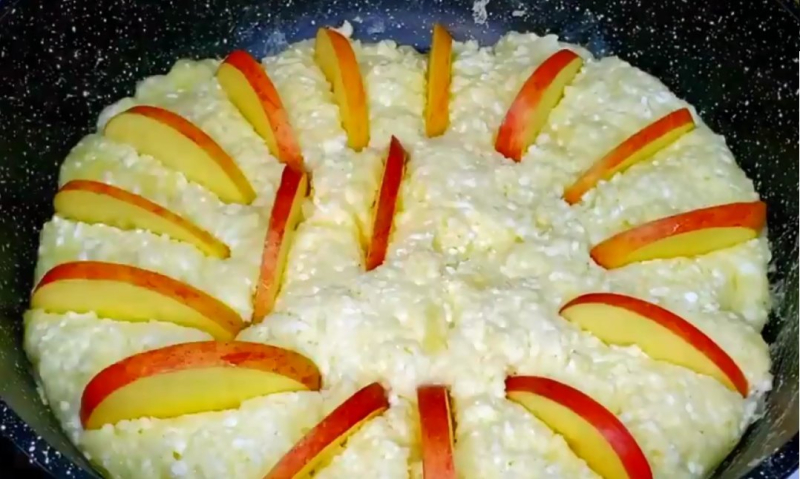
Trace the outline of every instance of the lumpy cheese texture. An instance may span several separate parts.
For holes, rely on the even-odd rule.
[[[687,105],[654,78],[616,58],[594,59],[584,49],[559,42],[555,36],[509,33],[491,48],[455,42],[449,128],[442,137],[426,139],[423,122],[426,56],[393,42],[353,43],[367,92],[371,132],[370,146],[359,153],[349,150],[329,85],[313,61],[313,43],[301,42],[262,62],[282,98],[313,179],[313,190],[306,202],[275,311],[265,321],[242,330],[237,339],[287,347],[310,357],[321,370],[324,388],[319,392],[283,393],[247,401],[237,409],[164,419],[140,418],[84,432],[78,419],[81,391],[95,373],[126,356],[171,344],[210,339],[204,332],[159,322],[127,323],[90,314],[53,314],[33,309],[26,314],[25,346],[50,406],[72,439],[107,476],[125,478],[261,478],[306,431],[361,386],[379,380],[390,392],[391,409],[359,430],[336,457],[317,472],[322,479],[422,477],[415,389],[422,383],[439,382],[450,385],[456,422],[455,461],[460,478],[552,478],[597,477],[560,437],[521,407],[504,399],[504,379],[509,373],[548,376],[581,389],[618,416],[639,443],[657,478],[704,477],[730,450],[755,417],[759,400],[772,387],[767,347],[759,335],[769,310],[766,270],[770,255],[765,237],[701,257],[651,261],[606,272],[588,257],[591,246],[614,233],[661,217],[715,204],[758,199],[752,184],[736,164],[723,138],[710,131],[695,114],[697,128],[648,160],[600,184],[572,208],[560,199],[563,189],[605,152],[660,116]],[[98,119],[98,132],[84,138],[64,161],[59,182],[89,178],[133,191],[189,219],[230,245],[230,259],[209,258],[189,245],[143,231],[127,231],[55,217],[43,227],[36,280],[59,262],[97,260],[135,265],[177,278],[223,301],[248,320],[269,213],[283,168],[224,94],[214,76],[218,60],[180,61],[167,74],[140,81],[135,94],[107,108]],[[746,399],[711,378],[649,357],[636,347],[609,346],[559,317],[558,306],[579,294],[597,290],[631,294],[672,309],[711,337],[739,364],[752,388]],[[210,192],[152,158],[103,137],[102,128],[111,116],[135,104],[158,105],[179,113],[203,129],[233,157],[259,195],[251,205],[224,204]],[[586,63],[519,164],[505,159],[493,149],[493,137],[516,92],[535,67],[560,48],[574,49]],[[371,212],[390,135],[399,137],[410,156],[386,262],[370,273],[363,272],[363,243],[370,233]]]

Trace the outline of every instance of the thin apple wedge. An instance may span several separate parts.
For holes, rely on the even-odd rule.
[[[456,479],[453,451],[454,447],[454,431],[450,397],[447,387],[439,385],[427,385],[418,387],[417,394],[420,423],[423,472],[424,479]]]
[[[666,309],[654,304],[637,298],[615,293],[592,293],[582,295],[570,301],[561,308],[560,315],[591,333],[606,343],[618,345],[636,345],[652,358],[676,364],[699,373],[713,377],[729,388],[746,397],[749,390],[748,382],[740,368],[727,353],[710,338],[686,320]]]
[[[256,196],[249,182],[233,160],[212,138],[189,121],[177,114],[159,107],[140,105],[131,108],[113,117],[106,125],[104,132],[105,136],[117,142],[129,144],[139,152],[153,157],[168,167],[184,174],[188,179],[201,185],[213,192],[224,202],[249,204]]]
[[[277,91],[263,67],[249,54],[242,50],[237,50],[228,55],[219,67],[216,75],[219,83],[226,95],[253,127],[256,132],[264,139],[272,154],[282,162],[298,169],[303,169],[303,158],[284,107]]]
[[[57,313],[75,312],[82,313],[93,311],[99,316],[126,321],[147,321],[154,320],[168,322],[205,331],[220,340],[230,340],[243,328],[243,322],[238,314],[219,300],[189,285],[158,273],[127,265],[95,261],[78,261],[58,265],[48,271],[36,286],[31,299],[31,307]]]
[[[574,183],[565,190],[563,197],[568,203],[573,204],[579,202],[584,194],[602,180],[608,180],[616,174],[626,170],[635,164],[648,159],[694,128],[695,124],[690,111],[686,108],[682,108],[666,115],[645,127],[624,141],[599,160],[591,167]]]
[[[389,406],[384,388],[378,383],[373,383],[358,391],[336,408],[293,446],[266,475],[264,479],[294,479],[307,478],[314,469],[328,462],[338,451],[342,444],[372,418],[383,413]]]
[[[428,62],[425,119],[426,133],[429,138],[442,135],[449,125],[449,111],[450,89],[452,66],[452,38],[446,28],[436,22],[433,28],[431,47]]]
[[[743,203],[733,203],[699,209],[649,222],[612,236],[592,248],[590,254],[596,263],[608,269],[617,268],[631,263],[657,259],[666,259],[678,257],[691,257],[730,247],[757,237],[765,226],[766,218],[766,204],[760,201]]]
[[[124,359],[105,368],[92,378],[83,391],[80,413],[81,421],[85,429],[97,429],[104,425],[143,417],[170,418],[188,414],[236,408],[244,401],[257,397],[281,392],[319,390],[321,383],[320,372],[311,360],[293,351],[257,343],[233,341],[229,342],[208,341],[179,344],[145,352]]]
[[[518,162],[535,139],[546,122],[551,111],[558,103],[562,96],[564,89],[575,77],[583,65],[583,60],[575,52],[564,49],[555,53],[545,60],[528,78],[513,101],[499,129],[494,148],[506,157]]]
[[[391,140],[377,198],[373,206],[373,228],[367,251],[365,264],[367,272],[382,264],[386,256],[401,185],[404,174],[407,155],[399,141],[393,136]]]
[[[336,31],[329,28],[320,28],[317,33],[315,43],[315,61],[331,85],[335,101],[339,107],[342,124],[347,135],[349,147],[357,151],[363,149],[369,142],[370,134],[366,95],[359,66],[352,47],[348,39]]]
[[[287,165],[284,169],[271,214],[263,250],[259,280],[254,297],[254,303],[253,322],[259,322],[273,310],[285,268],[287,258],[294,236],[296,228],[302,218],[302,204],[308,193],[308,177],[304,172]]]
[[[523,406],[554,431],[562,436],[576,455],[585,461],[590,468],[605,479],[651,479],[653,475],[647,459],[634,438],[620,420],[604,407],[586,394],[565,384],[548,378],[533,376],[514,376],[506,378],[506,394],[509,399]]]
[[[87,223],[100,223],[123,229],[144,229],[159,235],[166,235],[176,240],[190,243],[207,255],[219,258],[227,258],[230,254],[229,248],[209,233],[188,220],[157,204],[141,196],[107,184],[86,180],[73,180],[63,185],[54,198],[54,205],[56,213],[63,217]]]

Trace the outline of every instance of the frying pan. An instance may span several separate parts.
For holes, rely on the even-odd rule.
[[[58,477],[93,477],[90,466],[64,436],[47,408],[41,402],[21,345],[21,315],[29,299],[40,227],[51,215],[59,165],[72,145],[92,129],[97,115],[106,104],[132,93],[136,80],[163,72],[179,57],[221,57],[235,48],[244,48],[259,57],[279,51],[290,42],[311,37],[320,25],[339,25],[345,18],[354,23],[356,38],[373,41],[388,38],[426,50],[433,21],[446,23],[456,39],[493,43],[507,30],[558,33],[564,40],[584,45],[597,56],[618,55],[663,80],[676,94],[694,104],[710,127],[725,136],[737,159],[767,203],[773,258],[770,274],[775,310],[763,334],[771,348],[775,386],[767,400],[763,419],[754,425],[714,475],[725,478],[750,477],[784,478],[798,466],[798,127],[798,9],[795,0],[664,1],[524,0],[203,0],[0,0],[0,430],[40,467]]]

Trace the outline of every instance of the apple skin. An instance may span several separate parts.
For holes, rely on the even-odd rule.
[[[622,232],[607,239],[592,248],[590,254],[596,263],[607,269],[617,268],[631,263],[655,259],[666,259],[678,257],[690,257],[704,254],[732,246],[756,238],[765,226],[766,220],[766,204],[760,201],[741,203],[733,203],[694,210],[652,221]]]
[[[187,242],[195,246],[207,255],[224,259],[231,255],[228,247],[208,232],[200,228],[188,220],[157,204],[141,196],[108,184],[86,180],[73,180],[63,185],[54,198],[55,213],[63,217],[87,223],[102,223],[122,229],[144,229],[160,235],[165,234],[174,239]]]
[[[352,47],[348,39],[336,31],[329,28],[320,28],[317,33],[315,44],[315,60],[318,65],[331,85],[335,101],[339,107],[342,124],[348,139],[348,146],[354,150],[359,151],[368,145],[370,136],[369,120],[366,95],[359,66]]]
[[[385,164],[379,192],[373,207],[373,229],[367,250],[365,265],[367,272],[382,264],[385,259],[387,252],[401,185],[405,171],[405,165],[407,158],[407,154],[398,139],[392,136],[387,158]]]
[[[607,479],[652,479],[653,475],[647,459],[635,439],[617,417],[589,396],[575,388],[549,378],[533,376],[511,376],[506,379],[506,394],[509,399],[522,405],[549,427],[562,436],[576,455],[582,459],[599,475]]]
[[[748,381],[739,367],[725,351],[700,330],[684,319],[668,310],[657,305],[637,298],[615,293],[592,293],[582,295],[570,301],[561,308],[560,315],[586,329],[608,344],[628,345],[635,344],[654,359],[670,362],[713,377],[729,388],[747,397],[749,389]]]
[[[104,135],[115,141],[133,146],[139,153],[149,155],[160,161],[168,167],[183,173],[188,179],[197,183],[215,193],[223,202],[248,204],[254,200],[256,195],[249,182],[232,158],[209,136],[192,123],[179,115],[163,108],[144,105],[137,105],[115,116],[105,125]]]
[[[555,107],[562,96],[564,88],[573,80],[583,65],[582,59],[575,53],[569,50],[564,49],[555,53],[545,60],[528,78],[513,101],[499,129],[495,144],[495,150],[518,163],[527,149],[535,140],[539,132],[544,125],[551,110]]]
[[[291,479],[307,478],[316,467],[328,461],[342,444],[368,421],[387,410],[389,405],[384,388],[378,383],[371,383],[355,393],[347,399],[300,439],[278,462],[267,474],[264,479]]]
[[[456,475],[453,455],[454,443],[454,436],[453,417],[451,407],[451,401],[447,387],[439,385],[424,385],[417,388],[417,393],[420,422],[423,475],[424,479],[456,479]]]
[[[578,203],[584,194],[602,180],[608,180],[616,174],[626,170],[635,164],[650,158],[659,151],[665,148],[695,127],[694,121],[690,112],[687,108],[682,108],[666,115],[645,127],[624,141],[599,160],[584,173],[578,180],[564,191],[564,199],[570,204]]]
[[[227,56],[217,71],[217,79],[230,100],[266,142],[272,154],[282,162],[298,169],[303,169],[303,156],[294,135],[286,110],[275,87],[263,67],[248,53],[242,50],[236,50]]]
[[[202,330],[221,340],[231,340],[243,327],[243,322],[239,315],[223,302],[192,286],[155,272],[127,265],[95,261],[76,261],[58,265],[49,270],[41,279],[32,294],[31,307],[57,313],[75,312],[82,313],[94,311],[98,316],[127,321],[142,321],[159,320]]]
[[[123,420],[144,417],[170,418],[186,414],[236,408],[245,400],[264,395],[288,391],[319,390],[321,383],[319,371],[312,361],[296,352],[276,347],[255,343],[234,341],[228,342],[205,341],[179,344],[140,353],[108,366],[93,377],[83,390],[80,413],[82,425],[87,429],[94,429]]]
[[[309,184],[307,173],[287,165],[284,169],[271,214],[263,250],[259,280],[254,298],[253,322],[260,322],[272,311],[279,290],[289,251],[294,238],[296,228],[302,218],[302,204],[308,194]]]
[[[452,38],[447,29],[437,22],[433,28],[431,47],[429,55],[427,77],[425,118],[426,136],[435,137],[444,133],[449,125],[449,111],[450,89],[452,70]]]

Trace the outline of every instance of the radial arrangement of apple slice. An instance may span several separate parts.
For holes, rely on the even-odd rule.
[[[217,80],[231,102],[235,105],[256,131],[266,142],[272,154],[281,161],[299,170],[303,169],[303,158],[284,107],[277,91],[266,72],[256,60],[246,52],[239,50],[229,54],[217,70]]]
[[[700,330],[684,319],[670,311],[652,303],[633,297],[615,293],[592,293],[582,295],[570,301],[561,308],[560,315],[581,327],[607,343],[621,345],[637,345],[652,358],[673,363],[712,377],[746,397],[749,391],[748,383],[742,371],[724,350]]]
[[[511,376],[506,379],[506,395],[510,400],[523,406],[550,428],[562,436],[576,455],[584,460],[590,468],[606,479],[651,479],[653,475],[647,459],[634,438],[624,425],[615,415],[589,396],[570,386],[549,378],[533,376]]]
[[[223,302],[192,286],[155,272],[128,265],[94,261],[77,261],[58,265],[48,271],[39,282],[32,294],[31,307],[58,313],[76,312],[80,313],[95,312],[100,316],[125,321],[142,321],[159,320],[202,330],[221,340],[231,340],[242,328],[244,323],[239,315]]]
[[[219,258],[227,258],[230,254],[229,248],[209,233],[195,225],[190,221],[147,199],[117,187],[94,181],[82,180],[73,180],[62,186],[54,198],[55,212],[63,217],[87,223],[102,223],[122,229],[143,229],[158,234],[164,234],[174,239],[191,243],[207,255]]]
[[[144,352],[119,361],[95,375],[83,391],[80,419],[87,430],[139,417],[170,418],[185,414],[238,407],[244,400],[279,392],[320,390],[322,380],[314,362],[296,352],[262,344],[231,341],[245,324],[240,316],[224,303],[178,280],[133,266],[95,261],[79,261],[57,265],[44,275],[32,294],[31,306],[54,312],[89,312],[123,321],[164,321],[208,331],[216,341],[181,344]],[[234,51],[220,64],[216,77],[226,96],[264,141],[273,156],[286,165],[271,210],[254,297],[253,323],[263,320],[274,310],[294,233],[302,218],[302,206],[312,187],[300,147],[277,89],[260,63],[244,51]],[[676,364],[711,377],[746,397],[750,388],[743,372],[725,351],[699,329],[671,311],[641,299],[614,293],[587,293],[571,300],[559,310],[564,318],[609,344],[636,345],[652,358]],[[651,467],[632,435],[615,415],[580,390],[546,377],[512,376],[506,379],[506,395],[563,437],[575,453],[603,478],[652,478]],[[235,162],[211,137],[183,117],[159,107],[139,105],[114,116],[106,125],[104,135],[150,156],[216,194],[223,202],[250,204],[257,194]],[[621,232],[592,247],[591,256],[598,265],[611,270],[635,262],[705,254],[758,237],[766,223],[766,206],[761,201],[713,206],[666,217]],[[88,223],[103,223],[123,229],[143,229],[194,245],[206,255],[224,260],[231,252],[225,244],[187,219],[139,195],[96,181],[74,180],[62,186],[54,200],[57,215]],[[495,150],[513,161],[520,162],[570,83],[582,69],[583,59],[565,48],[554,53],[533,71],[513,100],[496,134]],[[267,474],[267,478],[301,478],[325,464],[360,427],[389,407],[386,390],[375,382],[356,392],[307,433]],[[315,60],[330,85],[349,147],[357,151],[369,147],[370,129],[365,90],[355,52],[349,40],[334,30],[322,27],[316,35]],[[602,156],[563,191],[563,199],[576,205],[598,184],[655,155],[696,126],[689,110],[683,107],[651,123]],[[424,478],[455,478],[453,413],[448,388],[442,385],[420,386],[417,393]],[[408,155],[394,135],[387,149],[382,175],[372,209],[372,232],[364,254],[367,272],[385,262]],[[425,131],[428,138],[445,134],[448,128],[453,39],[439,23],[434,28],[427,72]]]
[[[417,396],[421,438],[420,438],[423,468],[423,478],[428,479],[456,479],[456,474],[454,460],[454,423],[450,396],[447,387],[442,385],[424,385],[417,388]]]
[[[105,126],[104,133],[110,139],[133,146],[138,152],[149,155],[183,174],[190,180],[194,181],[215,193],[222,201],[249,204],[256,196],[255,192],[247,179],[231,157],[206,133],[189,121],[177,114],[159,107],[140,105],[131,108],[113,117]]]
[[[359,390],[342,403],[299,440],[278,462],[266,475],[264,479],[284,479],[309,477],[309,473],[322,466],[336,454],[343,443],[371,419],[383,413],[389,406],[385,389],[378,383],[372,383]]]
[[[84,389],[81,402],[80,419],[85,428],[94,429],[123,420],[144,417],[169,418],[187,414],[235,408],[245,400],[274,393],[321,389],[321,378],[318,369],[312,361],[296,352],[272,346],[248,342],[230,342],[208,341],[181,344],[148,351],[126,358],[107,367],[94,376]]]

